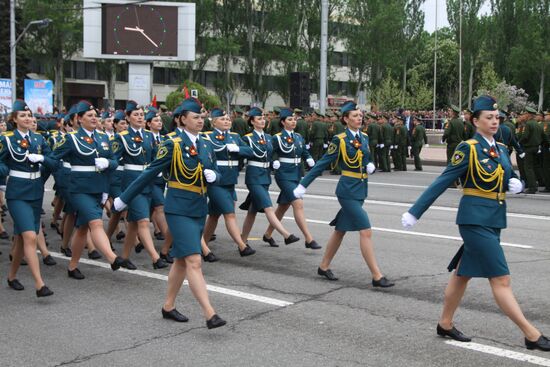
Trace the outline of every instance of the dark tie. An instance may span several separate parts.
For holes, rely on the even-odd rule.
[[[295,138],[294,134],[292,131],[290,135],[292,140],[296,139]]]
[[[160,136],[159,134],[156,138],[157,145],[158,144],[160,144],[161,143]]]
[[[143,140],[142,137],[140,130],[138,130],[137,132],[136,130],[136,135],[142,140]]]
[[[93,131],[90,136],[93,141],[95,142],[95,137]]]

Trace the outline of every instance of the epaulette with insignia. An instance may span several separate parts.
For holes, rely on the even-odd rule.
[[[469,139],[465,142],[471,145],[480,143],[475,139]]]
[[[99,134],[106,135],[106,133],[102,131],[98,131],[96,130]]]
[[[59,132],[59,130],[53,129],[49,131],[51,132],[49,133],[55,133]]]
[[[173,132],[171,132],[165,135],[171,137],[177,134],[176,133],[174,130]]]
[[[75,134],[79,131],[70,131],[72,132],[68,132],[68,134]]]
[[[182,141],[183,140],[179,137],[175,137],[171,139],[172,141],[178,143]]]
[[[201,134],[210,134],[214,131],[204,131],[206,132],[201,132]]]
[[[245,135],[244,136],[248,137],[254,135],[251,133],[249,133]]]
[[[5,136],[13,136],[14,134],[14,132],[12,131],[5,131],[7,132],[3,132],[2,135]]]
[[[118,134],[122,136],[128,134],[128,130],[125,130],[119,133]]]
[[[346,133],[344,132],[339,134],[336,136],[340,138],[345,138],[346,137]]]
[[[499,142],[496,143],[505,147],[507,147],[507,145],[503,143]]]
[[[368,134],[364,132],[360,132],[363,134],[361,135],[368,136]]]
[[[278,132],[280,133],[277,133],[274,135],[278,136],[282,135],[282,132]]]
[[[109,139],[110,141],[115,139],[115,137],[116,136],[112,135],[108,137],[110,138]]]
[[[238,133],[234,132],[228,132],[232,135],[240,135]]]
[[[145,129],[143,130],[146,132],[151,132],[151,130]]]

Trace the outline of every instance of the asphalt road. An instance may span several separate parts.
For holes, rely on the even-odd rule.
[[[365,205],[373,226],[377,258],[384,274],[396,282],[396,286],[385,290],[373,289],[369,271],[360,254],[357,233],[347,234],[331,267],[340,280],[331,283],[315,274],[324,250],[306,250],[302,241],[285,247],[280,235],[273,236],[282,247],[270,248],[260,240],[267,223],[262,214],[258,216],[250,243],[258,252],[252,257],[241,258],[220,221],[216,240],[209,245],[221,261],[202,265],[207,281],[213,288],[209,295],[218,313],[229,322],[226,327],[209,331],[189,288],[184,286],[178,300],[177,308],[191,319],[188,323],[180,324],[163,320],[160,313],[166,286],[166,270],[154,270],[146,253],[131,255],[140,272],[113,272],[100,261],[79,265],[87,278],[81,282],[66,277],[66,258],[56,257],[58,264],[52,267],[41,266],[47,286],[56,292],[53,297],[36,299],[28,269],[23,266],[18,277],[27,289],[22,292],[11,291],[6,284],[9,242],[0,242],[0,270],[0,366],[175,366],[493,366],[550,365],[550,354],[524,349],[521,332],[499,310],[494,301],[487,280],[478,279],[471,282],[455,321],[460,330],[474,337],[473,343],[456,345],[434,335],[441,307],[444,287],[449,277],[446,266],[461,244],[455,221],[460,192],[449,189],[423,217],[412,231],[402,231],[400,216],[439,173],[443,167],[426,167],[424,172],[377,173],[370,177],[369,197]],[[550,334],[550,242],[550,195],[520,195],[508,199],[508,229],[503,232],[502,239],[512,275],[515,294],[528,318],[545,333]],[[326,224],[332,220],[339,207],[334,195],[337,177],[324,175],[310,186],[305,204],[309,227],[323,247],[333,229]],[[54,255],[59,251],[60,239],[49,227],[51,190],[45,199],[48,240]],[[284,223],[290,231],[303,238],[289,212]],[[241,183],[238,194],[244,200],[246,189]],[[278,189],[274,182],[271,187],[275,201]],[[245,213],[239,210],[238,215],[241,224]]]

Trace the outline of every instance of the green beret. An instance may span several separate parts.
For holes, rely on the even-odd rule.
[[[294,111],[294,113],[302,113],[303,112],[302,109],[298,108],[295,108]]]
[[[534,108],[527,106],[526,106],[524,110],[524,114],[525,113],[537,114],[537,112]]]

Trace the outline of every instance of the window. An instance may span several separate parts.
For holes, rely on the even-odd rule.
[[[116,81],[123,82],[128,82],[128,66],[125,62],[124,64],[118,64],[116,68]]]
[[[153,72],[153,83],[156,84],[166,84],[166,69],[164,68],[158,67],[154,67]]]
[[[86,77],[86,69],[85,62],[84,62],[79,61],[75,62],[75,78],[78,79],[85,79]]]
[[[168,77],[166,81],[167,83],[165,84],[176,85],[180,84],[180,70],[175,68],[168,68],[166,69],[167,71]]]
[[[97,80],[97,71],[96,64],[93,62],[86,62],[85,65],[85,79],[88,79]]]

